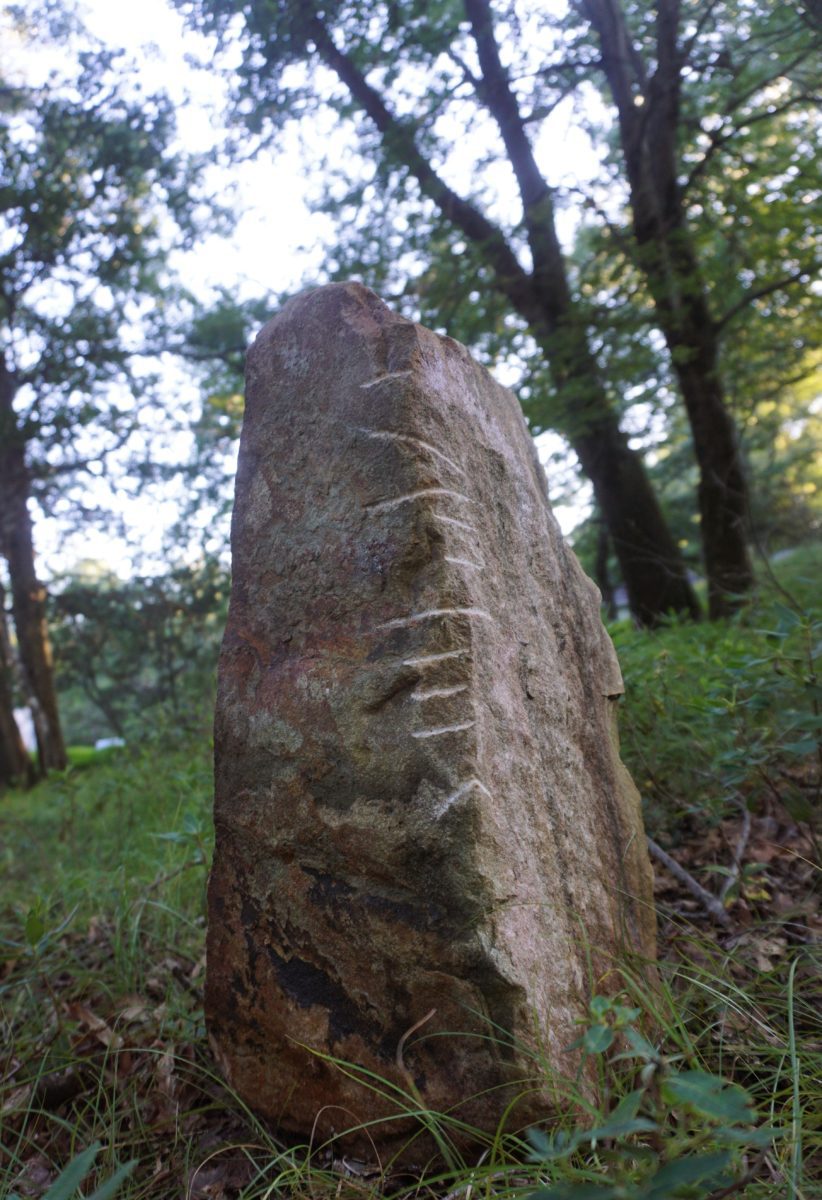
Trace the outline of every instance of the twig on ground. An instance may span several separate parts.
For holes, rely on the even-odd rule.
[[[733,853],[731,866],[720,891],[720,900],[723,904],[728,894],[739,876],[743,857],[751,834],[751,816],[746,804],[742,802],[740,806],[742,814],[742,828]]]
[[[725,928],[730,928],[732,924],[730,916],[722,904],[715,896],[700,885],[696,879],[659,846],[649,835],[646,840],[650,853],[682,884],[698,899],[709,915]]]

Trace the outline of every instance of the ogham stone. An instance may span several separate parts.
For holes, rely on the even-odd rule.
[[[399,317],[361,285],[347,283],[301,294],[262,330],[250,352],[232,531],[233,579],[229,616],[220,658],[215,734],[216,846],[209,888],[206,1019],[218,1062],[237,1092],[277,1127],[322,1141],[360,1123],[381,1122],[342,1141],[348,1151],[418,1160],[431,1148],[412,1140],[413,1121],[391,1119],[397,1107],[356,1077],[366,1071],[481,1129],[493,1130],[514,1096],[513,1124],[523,1126],[545,1114],[544,1065],[571,1077],[578,1062],[566,1049],[578,1034],[595,972],[605,970],[627,947],[653,957],[655,936],[650,873],[637,793],[618,756],[614,707],[623,686],[614,650],[601,624],[598,593],[564,543],[548,504],[545,479],[516,400],[457,343]],[[330,1059],[357,1065],[343,1072]]]

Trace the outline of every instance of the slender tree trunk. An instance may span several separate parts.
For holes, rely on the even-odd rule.
[[[615,591],[609,567],[610,540],[607,528],[600,513],[596,519],[597,531],[594,570],[594,579],[601,593],[602,601],[607,617],[612,620],[617,618],[618,612]]]
[[[564,262],[560,256],[564,287],[554,286],[538,320],[531,325],[544,350],[553,382],[560,396],[568,397],[560,429],[568,439],[592,487],[617,558],[633,616],[639,624],[653,628],[664,616],[676,613],[699,619],[700,606],[688,577],[686,564],[666,522],[640,455],[630,448],[599,377],[598,368],[589,347],[587,331],[577,312],[564,279]]]
[[[755,582],[747,541],[747,521],[750,507],[748,485],[735,424],[726,404],[720,375],[718,337],[699,279],[698,265],[686,241],[688,233],[681,227],[644,258],[651,264],[646,272],[661,327],[666,340],[692,432],[694,452],[699,468],[698,498],[703,555],[709,595],[709,614],[713,619],[729,614],[739,606]],[[671,253],[670,238],[679,243]],[[670,267],[673,263],[680,264],[675,275]]]
[[[709,614],[713,618],[731,613],[753,586],[754,576],[747,544],[748,485],[734,423],[726,404],[720,375],[718,337],[687,221],[677,175],[681,83],[683,62],[678,44],[680,0],[657,0],[656,67],[651,74],[632,42],[620,0],[581,0],[580,6],[596,32],[601,52],[601,64],[617,109],[620,138],[631,201],[634,236],[638,249],[637,264],[645,275],[690,422],[700,477],[698,496],[704,562],[709,594]]]
[[[551,329],[551,335],[541,339],[555,387],[561,395],[576,397],[576,403],[565,402],[569,412],[562,419],[561,431],[567,436],[592,487],[618,561],[632,614],[639,624],[653,628],[664,616],[676,613],[699,619],[700,608],[679,549],[667,525],[640,455],[631,449],[603,387],[587,341],[587,333],[568,295],[566,307],[556,314],[558,291],[554,290],[551,309],[542,315],[541,330]]]
[[[727,615],[736,608],[753,586],[754,578],[747,542],[749,507],[748,486],[735,425],[726,405],[718,369],[718,348],[715,328],[699,296],[684,308],[675,331],[666,334],[691,428],[695,453],[700,469],[698,493],[703,554],[709,595],[709,613],[712,618]]]
[[[652,627],[666,614],[679,613],[698,619],[699,604],[687,577],[682,559],[669,531],[641,460],[628,446],[625,436],[614,419],[607,424],[600,425],[594,433],[575,438],[572,443],[585,473],[592,482],[596,499],[604,517],[625,584],[632,614],[639,623]]]
[[[11,645],[6,621],[4,588],[0,584],[0,788],[10,785],[30,785],[35,781],[36,772],[23,742],[14,714],[13,685],[14,674]]]
[[[0,523],[0,547],[7,561],[11,588],[12,610],[19,657],[26,687],[30,694],[38,741],[38,750],[42,770],[65,769],[67,761],[60,725],[46,622],[45,589],[37,578],[31,518],[28,510],[29,478],[25,462],[25,447],[17,428],[13,409],[14,383],[5,362],[0,356]]]

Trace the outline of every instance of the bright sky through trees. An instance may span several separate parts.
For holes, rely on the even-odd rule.
[[[233,167],[212,166],[209,181],[218,198],[238,214],[236,228],[228,238],[216,234],[200,243],[194,252],[171,257],[183,285],[203,298],[224,287],[238,298],[289,292],[321,276],[325,247],[332,244],[333,229],[330,217],[310,211],[310,197],[319,193],[319,181],[310,171],[317,152],[345,155],[355,152],[332,138],[315,132],[316,144],[302,147],[294,128],[281,135],[275,149]],[[205,39],[184,29],[181,17],[162,0],[140,0],[140,4],[112,5],[106,0],[88,0],[79,11],[91,34],[113,48],[123,48],[139,65],[140,78],[146,92],[165,90],[177,104],[180,141],[188,152],[211,152],[224,138],[225,87],[219,73],[205,71],[193,64],[210,62],[211,48]],[[63,528],[57,513],[38,521],[38,549],[41,569],[47,575],[70,569],[81,559],[100,559],[125,575],[135,565],[126,543],[91,525],[75,533]],[[101,478],[90,483],[92,499],[119,515],[144,559],[160,561],[181,497],[170,487],[167,500],[127,495]],[[596,171],[598,158],[584,135],[572,127],[570,106],[562,106],[549,128],[550,144],[539,148],[551,165],[553,181],[567,183]],[[43,54],[40,48],[34,61],[21,46],[3,56],[14,72],[35,81],[69,66],[64,56]],[[169,359],[163,363],[163,383],[178,405],[197,407],[198,390],[183,368]],[[585,507],[566,505],[555,509],[566,532],[582,517]],[[455,174],[468,169],[474,155],[468,153],[460,164],[460,138],[454,138],[455,152],[447,167]],[[560,235],[570,244],[576,217],[569,211],[560,214]],[[539,440],[545,456],[556,449],[560,439],[549,433]],[[183,441],[165,451],[166,461],[188,453]],[[512,183],[511,204],[517,204]]]

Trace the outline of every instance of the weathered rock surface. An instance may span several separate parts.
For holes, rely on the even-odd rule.
[[[216,850],[210,883],[206,1014],[213,1046],[227,1077],[252,1106],[280,1127],[322,1138],[389,1113],[393,1106],[312,1051],[354,1063],[479,1126],[493,1130],[507,1102],[538,1075],[533,1054],[571,1075],[577,1063],[566,1051],[589,995],[589,950],[600,963],[627,943],[651,956],[654,950],[651,880],[636,790],[617,756],[612,700],[623,690],[616,656],[600,622],[598,594],[567,549],[548,506],[544,477],[516,401],[456,343],[398,317],[360,285],[335,285],[296,297],[260,334],[250,352],[232,537],[234,571],[230,612],[220,662],[216,729]],[[347,1140],[350,1149],[389,1151],[408,1138],[411,1125],[394,1122]],[[524,1096],[514,1118],[523,1124],[545,1111],[543,1095]],[[407,1161],[424,1154],[420,1144],[403,1152]],[[434,1010],[425,1024],[404,1042],[404,1034]]]

